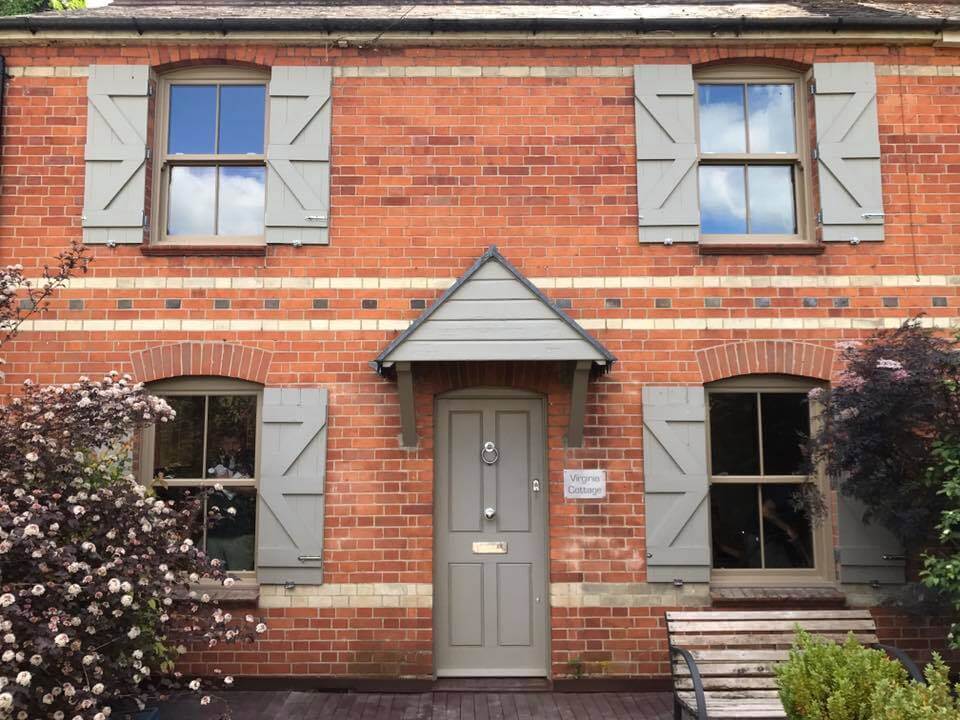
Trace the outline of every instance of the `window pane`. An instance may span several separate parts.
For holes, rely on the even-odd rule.
[[[168,235],[214,235],[215,224],[216,167],[196,167],[176,166],[171,168],[169,194]]]
[[[207,477],[227,479],[253,478],[255,470],[256,415],[256,397],[251,395],[239,396],[210,396],[209,401],[208,437],[207,454]]]
[[[178,511],[183,509],[182,503],[189,502],[196,502],[197,498],[202,498],[191,518],[190,523],[190,536],[198,547],[202,546],[205,513],[201,490],[193,487],[173,486],[168,487],[155,485],[153,489],[157,498],[173,503],[174,510]]]
[[[750,221],[750,232],[757,234],[792,234],[796,232],[796,224],[794,202],[793,167],[777,165],[773,166],[748,166]]]
[[[808,396],[804,393],[764,393],[761,397],[761,414],[762,422],[764,471],[766,475],[804,475],[804,459],[802,447],[810,431]]]
[[[709,396],[710,416],[711,470],[713,475],[759,475],[760,471],[759,463],[757,401],[755,393],[713,393]]]
[[[204,402],[205,398],[196,396],[171,396],[166,399],[176,413],[174,421],[156,424],[153,478],[190,479],[202,478]]]
[[[218,235],[250,236],[264,234],[265,167],[220,167],[218,225]]]
[[[699,172],[701,216],[701,231],[705,234],[743,234],[747,233],[744,170],[744,166],[700,165]]]
[[[794,104],[794,84],[750,84],[748,88],[749,122],[749,152],[757,153],[796,152],[796,140]]]
[[[265,85],[225,85],[220,87],[220,118],[218,154],[262,154],[264,146]]]
[[[710,489],[713,568],[761,568],[761,561],[759,519],[759,502],[756,484],[713,484]]]
[[[254,569],[256,504],[256,492],[254,488],[225,487],[222,491],[214,491],[208,499],[208,506],[212,511],[214,507],[218,508],[221,519],[213,521],[207,531],[207,551],[210,557],[222,560],[226,571],[236,572]]]
[[[795,484],[762,485],[763,509],[764,563],[765,568],[814,568],[812,529],[808,519],[801,512],[794,508],[793,497],[799,487]]]
[[[171,85],[170,92],[168,154],[211,154],[215,152],[216,123],[216,85]]]
[[[729,152],[740,153],[746,152],[746,137],[744,103],[744,85],[702,84],[698,88],[700,141],[701,153]]]

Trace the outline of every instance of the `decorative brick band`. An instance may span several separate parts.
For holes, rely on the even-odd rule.
[[[373,583],[369,584],[334,584],[297,586],[289,589],[276,585],[260,585],[259,606],[263,608],[300,608],[304,607],[323,608],[432,608],[433,586],[428,583]]]
[[[265,383],[271,359],[271,353],[258,348],[221,342],[185,342],[174,344],[162,345],[131,353],[131,362],[137,381],[147,382],[172,377],[206,375],[227,377],[261,383]]]
[[[755,374],[784,374],[829,380],[835,354],[835,349],[807,343],[788,341],[759,340],[724,344],[697,351],[697,358],[704,383],[740,375]]]

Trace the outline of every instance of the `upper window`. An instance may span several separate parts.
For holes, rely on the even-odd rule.
[[[205,489],[203,515],[207,518],[216,505],[215,520],[205,525],[198,517],[196,541],[211,557],[220,559],[229,572],[253,571],[255,566],[256,505],[258,468],[259,387],[251,383],[213,378],[185,378],[161,382],[151,386],[151,392],[165,398],[176,412],[175,421],[151,427],[145,435],[143,445],[142,473],[144,482],[152,487],[159,498],[175,500]]]
[[[806,192],[805,114],[803,108],[802,78],[797,74],[775,69],[728,68],[705,71],[697,75],[697,96],[701,233],[705,242],[794,242],[807,239]]]
[[[266,79],[260,74],[228,69],[210,70],[187,71],[162,77],[159,96],[160,129],[157,185],[159,189],[159,240],[168,242],[241,244],[263,242],[266,169],[265,165]]]
[[[785,378],[739,378],[708,387],[709,411],[711,533],[714,574],[716,578],[771,578],[825,576],[824,548],[829,546],[829,538],[821,538],[823,528],[814,525],[802,508],[798,494],[809,480],[802,448],[811,427],[811,405],[807,394],[812,384]]]

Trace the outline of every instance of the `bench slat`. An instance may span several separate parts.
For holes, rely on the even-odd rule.
[[[737,677],[750,676],[772,676],[775,662],[758,663],[715,663],[697,664],[701,676],[733,676]],[[690,672],[686,663],[680,661],[674,663],[676,676],[689,676]]]
[[[798,624],[805,629],[834,631],[845,632],[849,630],[856,630],[875,631],[875,624],[873,620],[858,619],[814,620],[809,620],[799,623],[794,620],[781,620],[772,618],[765,620],[692,621],[675,622],[667,629],[678,632],[693,632],[730,631],[734,632],[757,631],[763,632],[776,631],[792,632]]]
[[[702,679],[704,689],[710,691],[736,691],[741,690],[764,691],[771,690],[776,691],[776,679],[774,675],[768,676],[738,677],[706,677]],[[693,683],[689,676],[675,678],[675,684],[678,690],[693,690]]]
[[[704,634],[700,632],[686,633],[671,633],[671,643],[676,646],[690,649],[699,646],[749,646],[772,645],[784,646],[788,648],[792,645],[794,634],[792,630],[790,632],[759,634]],[[855,639],[862,644],[872,644],[878,641],[875,632],[862,630],[854,632]],[[842,643],[846,641],[848,634],[844,633],[816,632],[811,634],[818,638],[822,638]]]
[[[799,620],[846,619],[859,619],[872,620],[872,616],[869,610],[827,610],[797,611],[670,611],[666,613],[668,623],[675,621],[716,620],[748,620],[795,619]]]

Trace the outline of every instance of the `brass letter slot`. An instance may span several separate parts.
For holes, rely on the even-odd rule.
[[[482,542],[474,542],[472,545],[472,552],[475,554],[507,554],[507,542],[503,541],[484,541]]]

